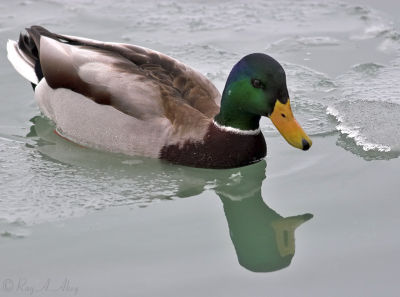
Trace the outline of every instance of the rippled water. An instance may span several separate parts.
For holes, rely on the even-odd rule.
[[[44,25],[55,31],[100,39],[135,43],[162,51],[187,63],[203,72],[222,90],[226,78],[233,64],[245,54],[255,51],[263,51],[277,58],[286,70],[289,88],[297,118],[311,135],[327,135],[339,130],[338,145],[369,160],[394,158],[400,154],[400,88],[397,82],[399,75],[399,34],[388,16],[368,6],[362,6],[336,1],[315,2],[311,1],[253,1],[245,4],[239,1],[220,2],[162,1],[158,3],[121,1],[115,4],[108,1],[73,1],[67,4],[62,1],[48,0],[44,1],[12,1],[1,3],[0,32],[3,40],[7,38],[17,38],[19,31],[32,24]],[[3,41],[2,53],[3,108],[0,120],[0,155],[2,167],[0,174],[2,179],[1,192],[9,196],[25,196],[16,193],[18,185],[22,183],[18,176],[26,171],[23,182],[27,190],[35,196],[43,199],[38,179],[57,176],[58,170],[63,177],[48,183],[44,196],[50,199],[56,194],[55,189],[62,189],[78,178],[75,172],[66,170],[63,164],[56,165],[42,156],[37,147],[45,142],[43,138],[32,144],[33,139],[25,137],[29,129],[36,130],[38,125],[29,128],[32,124],[44,121],[37,117],[33,123],[27,121],[39,114],[28,86],[13,70],[5,59],[5,46]],[[2,200],[12,212],[5,215],[8,220],[43,221],[46,216],[32,214],[29,207],[26,216],[23,209],[17,207],[21,202]],[[100,169],[96,178],[91,177],[83,184],[99,189],[107,178]],[[263,120],[262,127],[267,136],[276,136],[277,132],[268,120]],[[82,211],[80,207],[66,207],[69,214]],[[74,189],[62,190],[66,196],[74,196]],[[121,194],[126,191],[125,186],[118,184]],[[48,161],[51,174],[40,168],[46,167]],[[104,181],[95,183],[90,178]],[[55,213],[55,217],[68,215]]]
[[[351,246],[349,250],[339,247],[336,261],[352,260],[361,248],[368,253],[381,241],[373,239],[381,234],[394,246],[398,246],[391,235],[394,224],[384,218],[386,211],[394,222],[398,222],[390,204],[397,194],[394,181],[400,153],[400,42],[398,14],[395,10],[399,8],[395,1],[374,2],[289,0],[255,1],[133,1],[87,0],[65,1],[56,0],[18,1],[5,0],[0,3],[0,84],[1,88],[0,133],[0,239],[31,239],[31,229],[49,222],[62,222],[69,218],[82,217],[118,206],[135,206],[146,208],[159,202],[200,195],[208,197],[218,196],[223,207],[230,238],[242,266],[255,270],[245,242],[250,229],[268,230],[268,236],[252,242],[257,244],[290,242],[289,257],[282,256],[285,250],[269,246],[277,267],[287,267],[294,254],[294,230],[301,222],[309,220],[313,211],[320,213],[304,226],[315,226],[306,236],[329,237],[329,249],[321,242],[315,243],[321,251],[332,251],[341,240]],[[295,116],[313,139],[314,147],[305,155],[286,146],[268,119],[262,119],[262,128],[269,146],[268,178],[265,183],[265,165],[227,171],[208,171],[170,165],[156,160],[104,153],[79,147],[55,135],[53,125],[42,117],[34,101],[31,86],[13,70],[6,59],[5,43],[8,38],[17,40],[20,30],[34,24],[43,25],[52,31],[102,40],[125,42],[145,46],[168,54],[201,71],[221,90],[232,66],[243,56],[252,52],[265,52],[280,61],[286,71],[288,85]],[[212,222],[218,221],[210,208],[212,198],[206,202],[186,202],[195,205],[191,210],[199,221],[207,221],[209,215]],[[327,259],[306,253],[307,242],[300,241],[305,257],[297,260],[305,265],[314,256],[327,266],[332,264]],[[264,198],[272,196],[272,206],[284,209],[285,215],[279,215],[262,202],[261,186]],[[190,223],[193,218],[182,209],[182,213],[163,214],[161,210],[157,216],[167,219],[182,216]],[[248,217],[258,209],[265,209],[246,224],[240,207]],[[370,185],[377,185],[383,171],[385,185],[381,192]],[[333,264],[334,277],[346,276]],[[376,198],[388,197],[382,209]],[[113,224],[107,215],[97,223]],[[357,244],[348,239],[363,233]],[[286,235],[271,237],[279,228]],[[122,240],[131,236],[115,230]],[[344,270],[356,268],[358,259]],[[291,279],[306,292],[310,292],[295,279]],[[338,215],[344,223],[335,226]],[[66,234],[60,240],[66,244],[69,238]],[[135,220],[130,226],[138,234]],[[278,284],[279,273],[270,285]],[[244,201],[239,208],[233,201]],[[79,230],[86,223],[79,223],[75,230]],[[102,234],[93,240],[101,243]],[[228,273],[221,268],[219,277]],[[347,292],[344,285],[339,297]],[[211,254],[212,246],[204,249]],[[375,277],[386,279],[383,273]],[[307,279],[314,278],[309,271]],[[313,197],[312,204],[306,197]],[[392,256],[390,247],[386,252]],[[317,283],[323,288],[323,281]],[[94,256],[93,261],[101,261]]]
[[[163,1],[159,3],[120,1],[116,4],[103,1],[73,1],[68,4],[61,1],[13,2],[11,6],[3,4],[5,12],[2,17],[2,37],[15,38],[22,27],[35,23],[48,26],[54,30],[102,39],[136,43],[165,52],[191,65],[206,74],[221,90],[232,65],[245,54],[254,51],[267,52],[280,60],[287,70],[290,93],[296,105],[300,120],[311,134],[323,134],[337,130],[355,140],[354,144],[360,146],[366,151],[374,150],[383,158],[393,156],[384,152],[399,152],[399,139],[389,131],[357,128],[386,118],[375,115],[363,116],[356,107],[350,110],[344,107],[348,103],[362,108],[375,102],[388,102],[399,104],[399,89],[395,82],[399,74],[398,60],[399,36],[391,18],[372,8],[336,1],[315,2],[311,1],[252,1],[248,3],[237,1],[221,2],[211,5],[206,2],[185,2]],[[384,104],[380,107],[383,115],[392,109]],[[400,124],[398,118],[392,118],[393,130]],[[266,121],[264,127],[265,132],[275,131]],[[334,121],[323,112],[334,116]],[[40,13],[41,9],[47,11],[45,15]],[[33,15],[28,12],[35,7]],[[354,117],[360,119],[353,122]],[[81,20],[84,15],[85,23]]]

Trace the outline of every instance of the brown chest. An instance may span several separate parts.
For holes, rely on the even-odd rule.
[[[188,141],[182,145],[171,145],[163,147],[161,151],[160,158],[171,162],[177,164],[196,167],[207,168],[230,168],[248,165],[263,159],[266,155],[266,145],[265,140],[261,132],[255,135],[240,134],[233,132],[223,130],[217,127],[211,123],[203,140],[194,142]]]

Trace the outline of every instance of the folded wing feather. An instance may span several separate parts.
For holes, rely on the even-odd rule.
[[[59,41],[42,35],[40,41],[40,60],[42,69],[48,83],[53,88],[68,88],[85,96],[100,104],[110,105],[127,114],[143,120],[154,117],[166,117],[173,121],[179,116],[175,107],[180,105],[179,110],[187,108],[195,117],[211,119],[219,110],[220,94],[212,84],[198,72],[167,56],[151,50],[131,45],[99,42],[86,39],[81,39],[68,36],[57,35]],[[60,38],[64,38],[65,42],[59,42]]]

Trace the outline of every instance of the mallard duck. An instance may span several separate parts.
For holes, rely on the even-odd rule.
[[[269,117],[288,143],[299,149],[308,150],[312,142],[296,121],[291,110],[284,69],[276,60],[266,54],[254,53],[243,57],[232,69],[227,80],[222,96],[211,82],[203,75],[173,58],[153,50],[134,45],[97,41],[89,39],[53,33],[40,26],[33,26],[27,29],[27,34],[21,34],[18,42],[9,40],[7,46],[8,58],[16,70],[33,85],[35,98],[42,113],[55,123],[57,133],[69,140],[83,146],[131,155],[138,155],[162,159],[181,165],[209,168],[229,168],[247,165],[263,159],[266,155],[266,144],[259,126],[261,116]]]

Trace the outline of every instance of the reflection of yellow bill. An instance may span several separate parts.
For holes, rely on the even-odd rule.
[[[307,150],[311,147],[312,143],[311,139],[307,135],[303,130],[294,117],[290,105],[290,100],[288,99],[285,105],[278,100],[276,101],[275,106],[273,112],[270,116],[271,120],[281,134],[286,140],[290,144],[295,147],[303,150]]]

